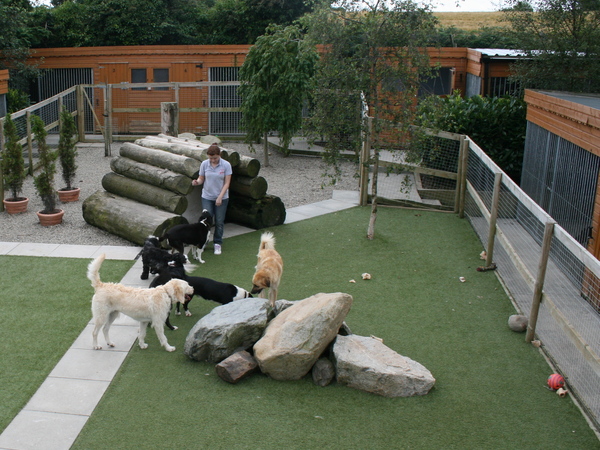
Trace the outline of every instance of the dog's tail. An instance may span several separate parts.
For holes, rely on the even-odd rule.
[[[91,283],[95,289],[101,282],[99,275],[99,271],[102,264],[105,259],[105,254],[103,253],[95,259],[88,265],[87,276]]]
[[[261,235],[261,239],[259,249],[259,251],[267,249],[271,249],[271,250],[275,249],[275,238],[272,232],[266,232]]]

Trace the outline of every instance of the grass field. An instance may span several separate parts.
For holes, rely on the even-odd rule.
[[[438,12],[433,13],[443,27],[450,27],[452,26],[458,29],[462,29],[468,31],[477,30],[483,27],[494,27],[507,26],[507,22],[503,22],[503,12]]]
[[[524,342],[524,335],[509,331],[506,320],[515,311],[493,272],[476,272],[481,246],[468,222],[450,214],[380,208],[373,242],[365,238],[369,208],[356,208],[272,229],[285,265],[280,297],[294,301],[321,292],[348,292],[355,300],[346,321],[354,334],[379,336],[388,347],[425,365],[438,381],[428,396],[408,398],[385,398],[335,384],[323,388],[315,386],[309,378],[291,382],[274,381],[258,373],[234,386],[223,381],[215,373],[214,364],[190,361],[182,352],[187,333],[199,319],[217,305],[196,298],[190,305],[193,317],[174,317],[173,323],[181,328],[168,334],[170,343],[178,347],[175,355],[161,349],[153,331],[148,334],[149,349],[141,351],[136,344],[76,442],[73,449],[136,448],[293,449],[333,448],[338,449],[440,448],[473,449],[513,448],[526,449],[600,449],[599,441],[569,397],[562,399],[544,386],[551,369],[537,349]],[[227,239],[221,257],[206,253],[206,264],[197,267],[195,274],[235,283],[247,289],[255,266],[260,231]],[[372,280],[361,279],[362,272],[370,272]]]
[[[89,260],[65,258],[48,258],[17,256],[0,256],[0,363],[0,433],[27,402],[91,319],[90,302],[93,290],[85,275]],[[106,281],[119,281],[132,265],[132,261],[115,261],[109,260],[101,267]]]

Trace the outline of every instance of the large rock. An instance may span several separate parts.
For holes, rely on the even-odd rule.
[[[332,348],[332,356],[336,369],[337,382],[350,387],[388,397],[407,397],[427,394],[434,385],[435,380],[430,371],[421,364],[390,349],[377,339],[355,335],[338,336]]]
[[[305,376],[337,334],[352,304],[352,298],[349,294],[339,293],[324,294],[320,293],[298,302],[277,315],[269,324],[264,335],[254,346],[254,355],[262,372],[278,380],[296,380]]]
[[[218,363],[233,354],[241,348],[245,349],[251,347],[262,335],[266,327],[268,318],[268,301],[264,299],[249,298],[229,303],[215,308],[196,323],[187,336],[183,352],[189,357],[194,360]]]

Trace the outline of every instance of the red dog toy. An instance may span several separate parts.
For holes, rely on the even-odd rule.
[[[555,373],[548,377],[547,383],[550,389],[555,390],[557,390],[565,386],[565,380],[563,376],[559,374]]]

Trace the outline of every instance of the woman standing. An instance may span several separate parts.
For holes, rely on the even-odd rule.
[[[214,255],[220,255],[222,250],[222,245],[224,225],[229,196],[229,190],[232,174],[232,168],[230,163],[219,156],[221,152],[219,146],[215,143],[210,146],[207,151],[208,159],[203,161],[201,164],[198,178],[192,181],[193,186],[203,185],[202,196],[202,208],[208,210],[213,216],[215,224],[214,239]]]

